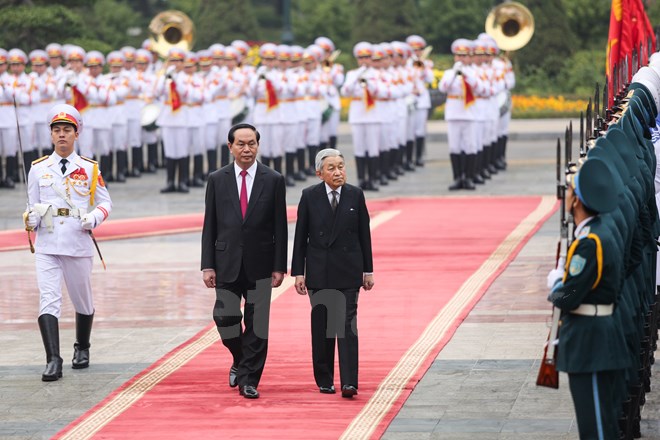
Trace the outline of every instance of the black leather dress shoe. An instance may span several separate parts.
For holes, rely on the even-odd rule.
[[[320,386],[319,389],[320,393],[327,394],[335,394],[335,387],[333,386],[328,387]]]
[[[238,368],[234,366],[233,365],[230,369],[229,374],[229,386],[233,388],[237,386],[238,385],[237,378]]]
[[[342,387],[342,397],[347,398],[351,398],[355,395],[357,394],[357,388],[351,385],[345,385],[343,386]]]
[[[251,399],[255,399],[259,397],[259,394],[257,390],[254,386],[249,385],[245,385],[245,386],[240,387],[240,395],[241,395],[246,398]]]

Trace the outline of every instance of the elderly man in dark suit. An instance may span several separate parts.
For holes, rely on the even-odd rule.
[[[334,149],[324,149],[316,155],[316,173],[324,182],[304,190],[298,208],[291,273],[295,278],[296,291],[303,296],[309,292],[312,306],[311,318],[313,367],[315,380],[321,393],[334,394],[334,366],[335,338],[338,346],[342,397],[352,398],[358,392],[358,358],[357,307],[359,288],[370,290],[374,284],[369,215],[362,190],[346,183],[345,163],[341,153]]]
[[[258,386],[266,360],[270,301],[272,288],[280,286],[287,269],[287,222],[284,178],[278,173],[256,161],[260,136],[255,127],[248,124],[238,124],[231,128],[228,137],[228,146],[235,162],[210,174],[207,186],[202,241],[201,265],[205,286],[217,289],[213,315],[224,345],[230,350],[233,360],[229,376],[229,386],[239,386],[239,392],[246,398],[259,398]],[[240,310],[241,299],[245,299],[244,320]]]

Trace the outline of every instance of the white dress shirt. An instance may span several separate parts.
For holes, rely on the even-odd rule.
[[[247,191],[248,203],[250,198],[251,193],[257,168],[257,162],[255,161],[247,170],[247,175],[245,176]],[[234,164],[235,176],[236,176],[238,192],[239,199],[240,201],[240,196],[243,178],[240,173],[243,171],[235,162]]]

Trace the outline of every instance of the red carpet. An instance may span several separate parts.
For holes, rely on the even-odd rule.
[[[227,385],[227,374],[231,361],[228,352],[218,341],[217,332],[210,326],[130,381],[58,434],[55,438],[146,439],[247,439],[296,439],[379,438],[437,354],[491,283],[556,207],[555,201],[550,197],[503,198],[471,198],[429,198],[385,201],[378,204],[380,213],[372,216],[376,285],[372,291],[361,293],[358,317],[360,336],[360,394],[350,401],[337,395],[321,395],[316,388],[312,376],[309,328],[309,299],[296,294],[293,288],[286,289],[272,304],[268,361],[259,389],[262,395],[258,400],[246,400]]]

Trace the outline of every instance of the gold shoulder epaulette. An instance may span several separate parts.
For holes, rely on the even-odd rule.
[[[91,163],[95,164],[99,163],[98,162],[92,159],[82,156],[79,156],[83,159]]]
[[[48,155],[46,155],[44,156],[33,161],[32,160],[32,165],[39,163],[45,160],[50,156]]]

